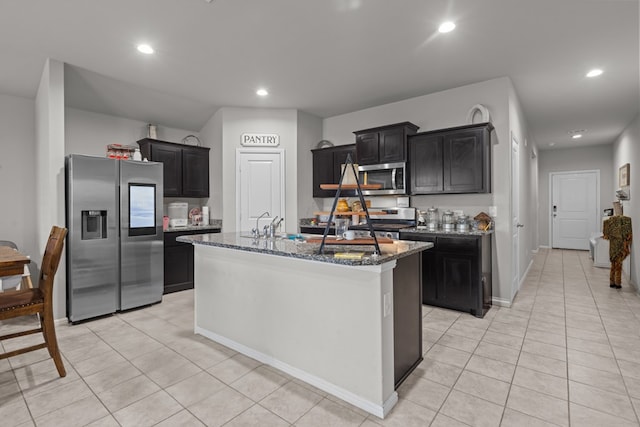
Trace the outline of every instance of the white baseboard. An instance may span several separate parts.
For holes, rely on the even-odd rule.
[[[505,299],[494,297],[492,297],[492,304],[498,306],[503,307],[510,308],[512,303],[509,301]]]
[[[293,366],[232,340],[197,326],[194,329],[196,333],[237,351],[249,357],[276,368],[292,376],[318,388],[382,419],[388,414],[398,401],[398,395],[395,390],[382,405],[376,404],[325,380]]]
[[[539,245],[538,248],[541,249],[541,248],[548,249],[550,248],[550,246],[544,245]]]
[[[520,289],[526,278],[533,264],[533,259],[532,259],[526,269],[520,280],[518,287],[518,289]]]

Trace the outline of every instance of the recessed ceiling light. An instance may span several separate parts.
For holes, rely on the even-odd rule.
[[[258,96],[262,96],[263,97],[268,95],[269,93],[266,89],[262,88],[261,88],[257,90],[256,93]]]
[[[603,72],[603,70],[599,69],[591,69],[586,75],[586,77],[591,77],[589,78],[600,76]]]
[[[455,29],[456,26],[455,23],[451,22],[452,21],[448,21],[443,23],[439,26],[438,31],[441,33],[447,33]]]
[[[154,50],[150,45],[146,44],[140,44],[137,46],[137,50],[142,53],[147,54],[153,54],[154,52]]]
[[[583,135],[581,134],[573,134],[572,137],[573,139],[577,139],[582,138]]]

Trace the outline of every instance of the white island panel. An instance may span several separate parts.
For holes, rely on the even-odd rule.
[[[397,401],[394,384],[393,323],[393,271],[395,260],[376,265],[351,266],[195,244],[195,331],[245,354],[290,374],[381,418],[385,416]]]

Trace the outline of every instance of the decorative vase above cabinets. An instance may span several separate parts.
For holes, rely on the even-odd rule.
[[[163,163],[164,179],[164,197],[189,197],[200,198],[209,197],[209,147],[190,146],[152,139],[145,138],[137,141],[143,156],[149,160]]]

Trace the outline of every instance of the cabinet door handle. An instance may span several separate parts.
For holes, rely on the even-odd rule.
[[[523,228],[524,226],[524,224],[518,223],[516,225],[517,228]]]

